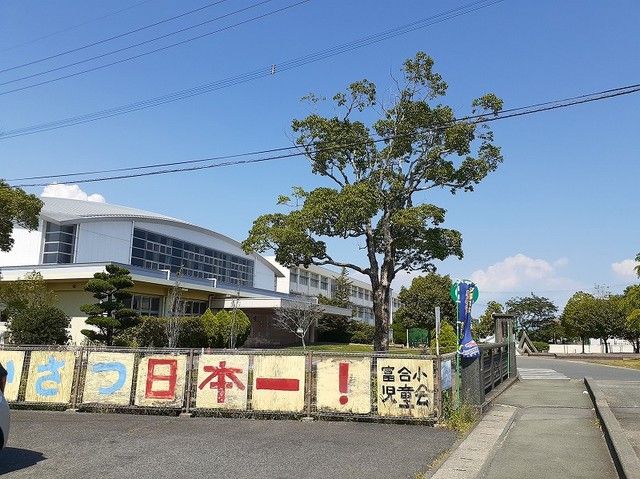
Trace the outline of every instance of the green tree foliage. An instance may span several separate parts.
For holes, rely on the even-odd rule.
[[[15,240],[12,237],[13,227],[17,225],[28,230],[33,230],[38,228],[38,219],[43,203],[37,196],[30,194],[19,188],[14,188],[10,186],[4,181],[0,179],[0,251],[6,252],[11,250]]]
[[[141,347],[165,347],[168,345],[167,336],[167,319],[162,317],[142,317],[140,320],[140,324],[129,330],[134,332],[135,344]]]
[[[67,330],[70,324],[70,318],[61,310],[53,306],[44,305],[32,306],[19,311],[12,316],[7,328],[9,333],[10,341],[15,344],[41,344],[45,345],[54,344],[65,344],[69,341]]]
[[[553,302],[547,298],[536,295],[532,293],[531,296],[512,298],[505,303],[507,313],[514,315],[517,327],[525,330],[532,340],[537,339],[536,332],[549,326],[555,321],[558,310],[557,306]]]
[[[391,101],[380,100],[374,84],[366,79],[353,83],[346,90],[333,96],[333,103],[341,114],[327,117],[314,112],[305,118],[293,120],[292,127],[298,144],[311,162],[312,172],[325,178],[331,185],[308,191],[295,186],[292,197],[281,196],[277,203],[291,207],[287,212],[262,215],[255,220],[243,247],[248,252],[274,250],[278,262],[288,267],[300,265],[331,265],[356,271],[368,277],[372,285],[375,322],[375,350],[388,349],[389,310],[391,283],[399,271],[434,271],[433,260],[442,260],[452,255],[462,257],[461,235],[458,231],[442,227],[445,217],[445,209],[424,201],[431,190],[468,191],[498,167],[502,156],[486,123],[480,126],[475,121],[457,120],[453,108],[442,103],[448,85],[433,69],[433,60],[421,51],[403,64],[403,76]],[[327,248],[326,238],[352,239],[362,244],[367,258],[359,264],[338,259]],[[502,109],[502,101],[492,93],[472,101],[474,113],[490,116]],[[308,99],[318,101],[317,97],[310,95]]]
[[[349,343],[351,338],[350,327],[351,319],[348,317],[336,315],[324,314],[319,321],[317,329],[317,337],[319,342]],[[320,304],[324,304],[321,301]]]
[[[218,327],[216,321],[216,317],[208,307],[207,309],[200,318],[202,324],[207,337],[207,346],[211,348],[216,347],[219,335],[218,331]]]
[[[230,347],[233,342],[233,347],[240,347],[246,340],[250,333],[251,325],[251,321],[242,310],[221,310],[215,315],[213,324],[215,325],[214,335],[215,339],[212,347],[225,348]]]
[[[620,299],[620,305],[625,316],[625,319],[622,336],[632,343],[634,352],[636,353],[640,353],[640,285],[636,285],[626,288],[623,295]]]
[[[439,350],[440,354],[443,354],[457,351],[458,345],[455,329],[449,322],[442,322],[441,325],[439,339]],[[436,349],[435,334],[435,327],[431,332],[430,350],[435,354]]]
[[[41,274],[33,271],[17,281],[5,282],[0,282],[0,302],[4,303],[6,308],[2,313],[5,319],[22,311],[29,309],[50,306],[54,306],[58,301],[56,294],[52,291],[48,289]]]
[[[480,317],[479,322],[473,324],[473,334],[478,338],[484,338],[491,336],[495,333],[495,322],[491,314],[501,314],[504,312],[501,304],[495,301],[490,301],[487,305],[485,312]]]
[[[89,280],[84,290],[91,293],[99,302],[84,305],[79,309],[90,316],[86,319],[86,324],[94,326],[99,330],[83,329],[82,333],[90,340],[110,345],[114,345],[114,338],[128,328],[136,326],[139,322],[138,314],[130,308],[131,300],[130,290],[134,285],[128,270],[116,265],[106,265],[106,272],[95,273],[93,279]]]
[[[203,324],[199,316],[188,316],[184,317],[179,317],[178,320],[180,325],[176,347],[181,348],[199,348],[206,347],[208,343],[208,337]],[[168,317],[163,319],[168,322]]]
[[[409,288],[403,287],[398,295],[401,305],[394,317],[394,321],[402,323],[405,328],[412,328],[417,327],[431,329],[435,327],[435,307],[439,306],[441,310],[441,316],[444,321],[455,323],[456,309],[455,304],[450,298],[451,278],[447,275],[440,275],[436,273],[430,273],[426,275],[414,278]]]
[[[350,342],[360,344],[372,344],[374,340],[375,327],[369,324],[362,321],[356,320],[350,320],[349,326]]]
[[[589,293],[579,292],[571,297],[564,309],[561,318],[561,323],[567,334],[581,338],[584,352],[584,343],[592,337],[601,339],[605,345],[605,351],[608,352],[608,340],[614,337],[619,337],[624,334],[625,316],[621,298],[616,296],[595,297]]]

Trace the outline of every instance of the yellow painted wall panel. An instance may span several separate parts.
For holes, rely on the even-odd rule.
[[[18,399],[18,395],[24,361],[25,351],[8,351],[0,351],[0,362],[7,371],[8,373],[6,386],[5,387],[4,396],[7,401],[15,401]]]
[[[71,392],[74,374],[75,358],[74,352],[66,351],[32,351],[31,354],[26,391],[25,400],[31,402],[62,403],[69,403],[71,400]]]
[[[305,356],[254,356],[252,406],[253,410],[268,411],[299,412],[304,411],[305,385]]]
[[[203,408],[245,410],[247,406],[249,355],[213,355],[205,354],[199,357],[196,399],[196,407]]]
[[[184,399],[186,371],[186,355],[154,355],[141,358],[139,363],[135,401],[135,405],[150,407],[182,407]]]
[[[86,403],[94,403],[125,406],[129,405],[133,378],[135,354],[131,353],[99,352],[89,352],[82,402]]]
[[[316,403],[319,411],[327,411],[345,413],[368,414],[371,410],[371,358],[343,358],[325,357],[318,360],[316,368],[317,373],[316,388]]]
[[[394,358],[377,358],[377,397],[378,415],[385,416],[429,417],[433,412],[434,391],[433,370],[433,364],[431,360]]]

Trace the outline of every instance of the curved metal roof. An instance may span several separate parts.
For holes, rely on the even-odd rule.
[[[40,216],[46,220],[62,224],[107,220],[142,220],[150,222],[169,224],[197,231],[224,241],[241,248],[240,242],[217,232],[168,216],[143,210],[119,205],[81,200],[51,197],[42,197],[43,205]],[[255,259],[261,262],[280,277],[284,276],[280,270],[263,257],[257,254],[249,254]]]

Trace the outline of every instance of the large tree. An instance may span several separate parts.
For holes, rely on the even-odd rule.
[[[557,306],[550,300],[544,297],[538,296],[532,293],[530,296],[522,297],[516,297],[506,301],[505,305],[507,313],[514,315],[518,327],[525,330],[527,334],[535,336],[535,332],[550,326],[555,322],[558,310]]]
[[[0,302],[6,305],[2,315],[9,317],[24,310],[56,305],[58,301],[56,294],[48,288],[41,274],[34,271],[15,281],[0,283]]]
[[[92,293],[94,298],[98,300],[97,304],[84,304],[80,309],[90,316],[86,319],[86,324],[95,326],[98,330],[84,329],[80,332],[90,340],[100,342],[110,346],[114,344],[114,339],[127,329],[137,325],[140,321],[137,313],[130,308],[132,295],[130,291],[134,284],[128,270],[116,265],[107,265],[105,272],[95,273],[93,279],[89,280],[85,287],[85,291]]]
[[[593,295],[583,292],[576,292],[568,301],[564,308],[560,318],[562,326],[567,336],[580,338],[582,347],[582,353],[584,353],[584,345],[591,337],[596,335],[593,311],[593,306],[595,299]]]
[[[478,323],[475,323],[473,329],[474,335],[479,338],[484,338],[495,334],[495,321],[492,314],[503,314],[503,307],[499,302],[493,301],[489,301],[485,311],[480,317]]]
[[[632,343],[633,349],[635,353],[640,353],[640,285],[634,285],[626,288],[620,302],[625,317],[625,321],[622,334],[623,337]]]
[[[430,273],[426,275],[414,278],[409,288],[402,288],[398,296],[401,305],[394,317],[394,321],[399,321],[406,328],[418,327],[430,329],[435,328],[435,307],[439,305],[443,319],[455,325],[456,317],[456,307],[450,296],[452,281],[448,275],[440,275],[436,273]]]
[[[427,193],[435,190],[470,191],[503,161],[499,147],[494,144],[492,132],[486,124],[478,126],[482,116],[470,120],[456,119],[453,108],[439,102],[447,90],[447,84],[433,69],[433,59],[420,51],[415,57],[404,62],[402,79],[396,80],[397,90],[389,100],[380,98],[373,83],[365,79],[351,84],[346,91],[333,95],[333,102],[340,114],[326,117],[316,113],[291,122],[297,143],[311,163],[312,172],[325,178],[331,185],[307,191],[300,187],[294,188],[292,197],[280,196],[278,203],[292,207],[287,213],[264,214],[256,219],[243,245],[246,251],[274,251],[278,262],[288,267],[299,265],[331,265],[351,269],[367,276],[372,284],[375,322],[374,346],[376,350],[388,350],[391,283],[399,271],[435,271],[434,260],[443,260],[452,255],[462,258],[461,235],[457,230],[444,228],[445,209],[427,202]],[[328,251],[326,238],[355,239],[365,253],[360,261],[355,253],[343,260]],[[492,93],[472,101],[473,113],[479,115],[493,115],[502,108],[502,101]],[[315,102],[320,99],[310,94],[309,99]]]
[[[0,180],[0,251],[10,251],[14,243],[12,236],[14,224],[29,230],[33,230],[38,228],[39,214],[43,204],[41,200],[34,195],[28,194],[23,189],[10,187],[5,181]]]

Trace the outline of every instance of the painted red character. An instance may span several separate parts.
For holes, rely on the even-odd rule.
[[[224,403],[226,396],[226,389],[231,389],[235,383],[235,386],[240,390],[245,390],[245,385],[237,378],[236,373],[242,373],[242,369],[229,367],[226,366],[226,361],[220,361],[218,366],[204,366],[204,371],[210,373],[198,386],[201,391],[209,382],[209,389],[217,389],[217,403]]]

